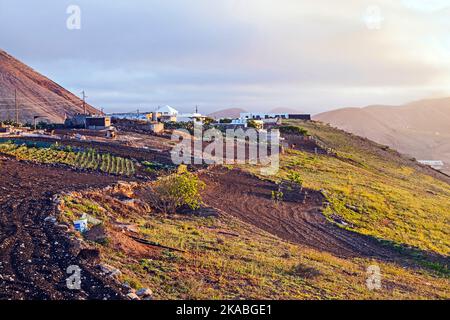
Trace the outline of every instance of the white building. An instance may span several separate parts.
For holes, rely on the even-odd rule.
[[[431,167],[437,170],[439,170],[443,169],[444,165],[444,162],[439,160],[418,160],[418,162],[424,165],[430,166]]]
[[[192,121],[197,124],[201,124],[206,117],[207,116],[204,116],[199,113],[186,113],[182,114],[179,114],[177,117],[177,122],[190,122]]]
[[[179,112],[175,109],[167,105],[166,106],[160,107],[155,111],[157,114],[161,114],[163,116],[178,116]]]
[[[118,119],[135,120],[147,120],[147,114],[145,113],[115,113],[111,114],[107,114],[112,118]]]
[[[240,118],[257,120],[272,119],[280,118],[283,119],[287,119],[289,118],[289,114],[287,113],[266,113],[252,112],[248,112],[246,113],[240,113]]]
[[[247,124],[247,120],[249,119],[243,118],[242,117],[237,119],[232,119],[231,124],[234,125],[244,125],[246,128]]]

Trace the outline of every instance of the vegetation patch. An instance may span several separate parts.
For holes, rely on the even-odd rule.
[[[134,163],[132,160],[114,156],[108,153],[98,153],[95,149],[77,150],[69,146],[61,146],[54,144],[42,147],[37,144],[33,145],[10,141],[0,143],[0,152],[13,156],[20,160],[24,160],[33,161],[41,163],[54,163],[66,165],[76,168],[103,172],[116,175],[133,176],[136,172]]]
[[[284,134],[291,134],[303,136],[307,136],[309,135],[307,130],[302,127],[298,126],[290,125],[285,125],[277,127],[283,135]]]
[[[425,173],[409,159],[403,157],[393,150],[388,150],[368,140],[344,132],[316,122],[305,122],[289,121],[289,125],[301,125],[318,141],[326,147],[336,151],[337,156],[323,155],[289,149],[280,158],[280,172],[275,176],[269,178],[277,182],[281,179],[298,180],[306,188],[322,191],[328,202],[323,212],[332,222],[334,216],[342,217],[349,224],[344,227],[363,234],[386,240],[399,246],[412,247],[425,252],[433,252],[446,256],[450,255],[450,185]],[[259,174],[258,167],[245,167],[249,171]]]
[[[192,210],[200,209],[201,201],[200,192],[204,187],[204,183],[199,180],[197,176],[185,170],[161,178],[152,185],[150,187],[148,194],[150,200],[150,204],[160,212],[165,213],[175,213],[177,209],[186,206]]]
[[[104,262],[121,270],[119,280],[136,289],[149,288],[153,291],[155,299],[423,299],[450,299],[449,279],[439,277],[431,271],[409,269],[397,264],[360,258],[344,259],[322,252],[289,243],[229,216],[221,216],[217,218],[205,218],[187,215],[163,215],[144,210],[137,206],[124,207],[121,201],[116,200],[115,191],[106,194],[91,191],[86,193],[72,195],[70,201],[66,202],[62,214],[80,209],[80,205],[91,208],[101,207],[100,212],[107,212],[104,225],[113,225],[113,221],[136,226],[136,236],[178,251],[150,246],[131,253],[123,243],[119,246],[117,242],[118,236],[111,238],[111,242],[102,245],[94,244],[101,249]],[[366,285],[368,267],[375,264],[380,267],[382,274],[382,290],[369,290]],[[126,242],[127,247],[136,245]]]

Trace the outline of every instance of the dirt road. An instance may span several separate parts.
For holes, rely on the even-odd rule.
[[[54,225],[44,222],[45,218],[53,213],[54,208],[51,198],[54,194],[66,190],[79,190],[88,187],[101,187],[113,183],[117,178],[105,175],[81,173],[63,169],[20,162],[10,159],[1,159],[0,164],[0,174],[1,178],[0,191],[0,299],[116,299],[121,297],[120,291],[114,283],[99,275],[93,266],[86,265],[70,254],[68,241],[63,237],[62,231],[58,231]],[[69,265],[77,265],[81,267],[82,290],[69,290],[66,285],[66,278],[70,276],[66,272]]]
[[[206,203],[259,228],[286,240],[340,256],[347,257],[357,256],[382,258],[388,260],[397,256],[393,251],[380,245],[376,240],[340,228],[327,221],[321,212],[323,197],[319,192],[309,190],[305,203],[284,201],[276,203],[272,198],[272,191],[277,191],[277,186],[272,182],[260,180],[256,177],[238,170],[217,169],[200,176],[207,186],[202,198]]]

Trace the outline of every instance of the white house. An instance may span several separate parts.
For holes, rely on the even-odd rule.
[[[118,119],[135,120],[147,120],[147,118],[146,113],[113,113],[107,115],[110,116],[110,117]]]
[[[437,170],[439,170],[443,169],[444,165],[444,162],[439,160],[418,160],[418,162],[424,165],[430,166],[431,167]]]
[[[167,105],[166,106],[160,107],[155,111],[157,114],[161,114],[163,116],[176,116],[180,113],[177,110]]]
[[[240,113],[240,118],[257,120],[272,119],[278,118],[287,119],[289,118],[289,114],[287,113],[269,113],[251,112],[248,112],[244,113]]]
[[[177,118],[177,122],[190,122],[192,121],[197,124],[201,124],[206,117],[207,116],[204,116],[199,113],[187,113],[183,114],[179,114]]]

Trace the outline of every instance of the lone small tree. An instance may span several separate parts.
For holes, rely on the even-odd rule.
[[[152,206],[156,209],[164,213],[171,214],[175,213],[177,209],[183,206],[188,206],[190,209],[195,210],[199,208],[202,202],[200,192],[206,185],[195,175],[182,169],[175,174],[170,175],[159,180],[151,188],[149,197]]]

